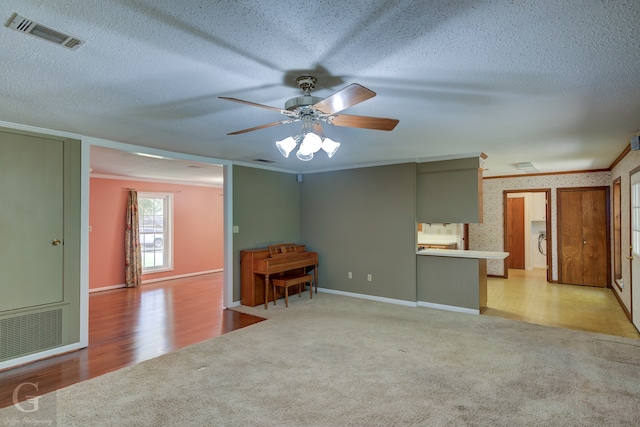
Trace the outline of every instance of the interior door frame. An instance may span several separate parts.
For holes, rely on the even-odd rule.
[[[633,185],[632,181],[633,175],[640,172],[640,166],[633,169],[629,172],[629,183],[627,195],[628,195],[629,229],[629,237],[628,246],[629,244],[631,258],[627,257],[629,265],[629,308],[627,313],[629,319],[636,328],[640,331],[640,319],[636,319],[636,314],[633,309],[634,295],[633,254],[633,235],[632,202],[632,197],[631,193],[633,190]],[[621,303],[622,309],[625,309],[625,305]],[[620,297],[617,298],[621,302]]]
[[[547,271],[546,278],[547,282],[553,282],[553,261],[553,245],[552,243],[553,233],[551,233],[551,188],[540,188],[538,189],[530,189],[508,190],[503,190],[503,247],[506,252],[508,244],[507,228],[508,218],[507,200],[509,194],[520,193],[545,193],[546,204],[545,209],[546,213],[545,226],[547,233],[546,245]],[[507,257],[503,261],[503,278],[508,279],[508,266]]]
[[[88,225],[89,219],[88,207],[90,180],[89,168],[90,162],[90,152],[91,146],[98,146],[133,153],[143,153],[160,155],[169,160],[184,160],[196,163],[204,163],[223,167],[223,257],[223,307],[227,308],[240,305],[234,302],[233,249],[233,233],[232,229],[233,215],[233,165],[231,161],[210,157],[174,152],[112,141],[87,137],[83,139],[86,144],[86,157],[82,164],[87,166],[86,181],[87,188],[86,193],[86,200],[82,200],[86,205],[86,220]],[[87,272],[87,284],[86,297],[88,302],[89,289]],[[85,262],[88,270],[89,259],[87,255]],[[86,245],[88,249],[88,232]]]
[[[611,255],[613,256],[612,271],[613,277],[611,286],[615,285],[619,292],[623,292],[619,282],[622,278],[623,247],[622,240],[622,186],[621,175],[613,180],[611,191],[612,229],[613,233],[611,237],[612,243]],[[631,233],[629,233],[629,248],[631,248]],[[631,206],[631,193],[629,190],[629,206]],[[629,178],[633,175],[631,172]],[[631,222],[629,229],[631,231]],[[631,184],[629,189],[631,191]],[[619,263],[619,272],[618,270]]]

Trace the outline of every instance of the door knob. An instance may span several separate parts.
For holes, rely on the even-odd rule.
[[[57,246],[61,244],[61,241],[59,239],[54,239],[51,243],[53,246]]]

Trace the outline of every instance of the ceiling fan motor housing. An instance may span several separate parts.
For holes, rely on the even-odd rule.
[[[285,105],[285,109],[291,111],[295,111],[297,108],[302,107],[313,105],[323,100],[323,98],[314,96],[300,96],[298,97],[292,98],[286,101]]]

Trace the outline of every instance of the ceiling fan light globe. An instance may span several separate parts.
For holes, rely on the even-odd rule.
[[[303,143],[300,144],[300,145],[297,153],[301,153],[299,154],[304,155],[313,154],[313,151],[310,150],[310,146]]]
[[[325,138],[322,143],[322,150],[326,152],[329,158],[331,158],[337,151],[340,146],[340,143],[333,140],[329,138]]]
[[[301,145],[301,150],[305,153],[309,152],[312,153],[318,152],[322,146],[322,140],[319,136],[314,133],[307,133],[304,137],[303,141]]]
[[[276,146],[282,155],[286,158],[287,158],[293,149],[297,146],[297,141],[292,137],[290,136],[280,141],[276,141]]]
[[[296,155],[298,158],[299,159],[303,161],[309,161],[314,158],[312,157],[314,156],[312,152],[308,152],[308,153],[302,151],[302,148],[297,151]]]

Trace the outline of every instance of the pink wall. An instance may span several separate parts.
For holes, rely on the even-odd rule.
[[[145,274],[142,281],[154,279],[222,269],[223,265],[223,188],[218,188],[149,182],[96,178],[90,178],[90,207],[89,218],[91,230],[89,234],[89,288],[93,289],[121,285],[125,284],[124,269],[124,229],[128,188],[134,188],[140,192],[166,192],[173,193],[173,241],[174,245],[173,262],[174,270],[159,273]]]

